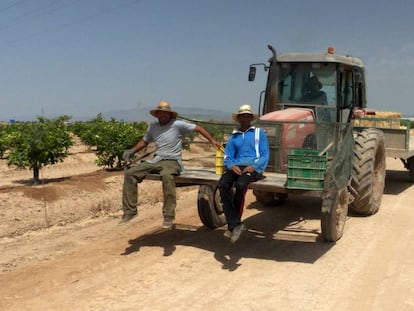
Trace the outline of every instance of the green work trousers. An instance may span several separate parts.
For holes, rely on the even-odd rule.
[[[135,166],[133,166],[126,170],[124,174],[123,195],[122,200],[123,210],[124,214],[134,215],[138,212],[137,208],[138,198],[138,189],[137,184],[141,182],[148,173],[159,173],[162,179],[163,199],[163,209],[162,211],[164,216],[168,216],[175,217],[176,199],[176,189],[174,177],[180,174],[180,164],[175,160],[162,160],[156,163],[152,163],[142,162]]]

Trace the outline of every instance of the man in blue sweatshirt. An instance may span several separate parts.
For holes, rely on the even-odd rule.
[[[258,117],[252,111],[250,105],[242,105],[237,113],[232,114],[233,119],[239,123],[239,128],[234,130],[226,144],[224,155],[224,163],[225,171],[221,177],[218,185],[228,226],[225,236],[230,238],[233,243],[237,241],[245,227],[240,220],[243,212],[244,200],[246,192],[250,183],[258,180],[267,166],[269,159],[269,148],[267,138],[263,129],[253,127],[250,123]],[[233,183],[235,186],[235,192],[233,197]]]

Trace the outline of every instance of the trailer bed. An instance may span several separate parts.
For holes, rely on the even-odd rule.
[[[215,174],[214,168],[194,167],[187,167],[181,175],[175,177],[177,187],[183,186],[204,185],[217,185],[220,175]],[[295,192],[300,193],[304,192],[301,190],[286,189],[287,181],[287,175],[283,174],[266,172],[263,179],[257,181],[250,184],[248,188],[262,191],[284,193],[290,193]],[[160,174],[150,174],[146,176],[146,179],[151,180],[161,180]]]

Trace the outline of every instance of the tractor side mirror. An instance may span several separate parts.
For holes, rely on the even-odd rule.
[[[250,66],[249,69],[248,81],[254,81],[255,79],[256,71],[256,67],[252,66]]]

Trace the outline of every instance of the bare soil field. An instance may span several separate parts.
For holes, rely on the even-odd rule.
[[[244,221],[248,229],[235,245],[223,236],[224,227],[213,230],[205,228],[200,221],[197,212],[197,186],[179,188],[176,225],[172,230],[161,230],[161,183],[154,181],[145,181],[139,185],[139,216],[126,225],[119,226],[123,172],[105,170],[96,166],[94,153],[78,142],[71,150],[70,156],[62,163],[41,170],[42,184],[31,186],[32,172],[7,167],[5,159],[0,160],[0,310],[414,310],[414,188],[408,181],[408,174],[398,159],[388,159],[385,191],[380,211],[369,218],[349,214],[343,238],[336,243],[325,243],[320,237],[320,197],[291,196],[282,206],[264,207],[256,202],[251,192],[247,193]],[[184,154],[185,165],[214,165],[214,150],[196,147]]]

